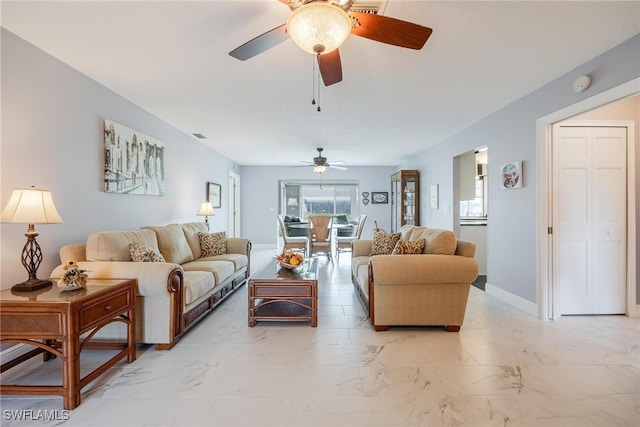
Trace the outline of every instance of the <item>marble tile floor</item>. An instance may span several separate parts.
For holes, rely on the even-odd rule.
[[[255,328],[247,327],[247,292],[244,286],[181,340],[171,351],[156,351],[152,346],[139,346],[136,363],[121,362],[83,390],[81,406],[70,412],[62,411],[62,398],[47,396],[1,396],[2,426],[429,426],[640,426],[640,320],[621,316],[571,316],[552,323],[538,320],[472,287],[464,325],[459,333],[448,333],[441,328],[397,327],[385,332],[373,331],[351,286],[349,268],[350,256],[342,254],[336,265],[322,259],[319,292],[319,319],[317,329],[302,323],[259,322]],[[32,362],[1,374],[3,382],[18,379],[39,384],[52,384],[60,380],[59,361],[42,362],[37,357]],[[252,262],[255,269],[276,252],[272,247],[254,247]],[[106,352],[93,350],[81,356],[85,369],[106,358]]]

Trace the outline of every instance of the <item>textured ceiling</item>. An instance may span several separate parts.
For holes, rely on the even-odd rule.
[[[204,142],[241,165],[276,165],[297,164],[316,155],[315,147],[324,146],[326,157],[355,165],[393,165],[455,133],[640,32],[640,2],[596,2],[382,1],[382,14],[433,28],[434,33],[421,51],[403,49],[352,36],[341,47],[344,81],[320,91],[321,113],[310,104],[313,96],[312,56],[303,52],[289,40],[245,62],[229,57],[228,52],[248,40],[285,22],[290,9],[276,0],[255,1],[167,1],[59,2],[1,1],[1,25],[188,134],[200,133],[208,137]]]

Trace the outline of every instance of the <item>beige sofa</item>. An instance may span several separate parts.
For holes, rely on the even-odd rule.
[[[370,256],[375,243],[371,240],[357,240],[353,242],[352,273],[352,280],[358,295],[369,313],[371,323],[377,331],[385,330],[392,325],[441,325],[446,327],[448,331],[457,332],[463,323],[470,286],[477,276],[478,270],[475,254],[475,243],[457,239],[453,232],[446,230],[439,230],[415,226],[403,226],[400,232],[400,240],[414,242],[425,240],[423,254],[390,254]]]
[[[60,249],[61,264],[52,273],[51,278],[61,278],[64,273],[64,264],[72,258],[92,278],[137,278],[136,319],[136,338],[139,343],[155,344],[157,349],[170,349],[179,338],[235,290],[245,283],[250,273],[250,258],[251,242],[245,238],[226,238],[226,253],[214,256],[203,257],[199,233],[207,233],[206,224],[198,222],[153,227],[146,227],[133,231],[107,231],[95,232],[88,236],[86,243],[67,245]],[[142,244],[161,254],[166,262],[133,262],[130,250],[133,243]],[[123,328],[101,331],[100,338],[121,338]]]

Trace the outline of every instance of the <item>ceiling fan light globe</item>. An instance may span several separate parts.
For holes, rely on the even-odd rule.
[[[351,19],[347,13],[339,7],[324,3],[313,2],[301,6],[292,12],[287,21],[287,32],[293,40],[300,48],[309,53],[316,54],[322,54],[331,52],[338,48],[347,38],[351,32],[352,26]]]
[[[326,165],[318,165],[314,166],[314,172],[317,173],[322,173],[326,171],[327,167]]]

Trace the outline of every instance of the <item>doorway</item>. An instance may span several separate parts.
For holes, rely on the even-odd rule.
[[[537,237],[537,304],[538,318],[552,320],[560,316],[553,274],[553,237],[552,232],[553,218],[553,198],[551,169],[552,159],[552,134],[553,124],[584,114],[600,111],[599,107],[603,108],[639,96],[640,78],[626,83],[545,116],[537,120],[537,144],[536,148],[537,170],[537,195],[536,199]],[[637,220],[636,209],[636,149],[638,113],[624,120],[629,129],[629,140],[627,146],[627,155],[628,159],[626,189],[627,211],[626,245],[626,314],[631,317],[636,317],[640,312],[636,303],[637,286],[636,258],[637,248],[636,225]],[[615,120],[612,116],[605,119]],[[589,120],[597,120],[594,116]]]
[[[454,230],[459,238],[476,244],[475,258],[478,264],[478,278],[473,282],[474,286],[484,291],[487,281],[487,239],[488,217],[488,146],[483,146],[457,156],[454,160],[454,169],[457,180],[454,180],[457,191],[454,192],[456,210],[454,214]]]

